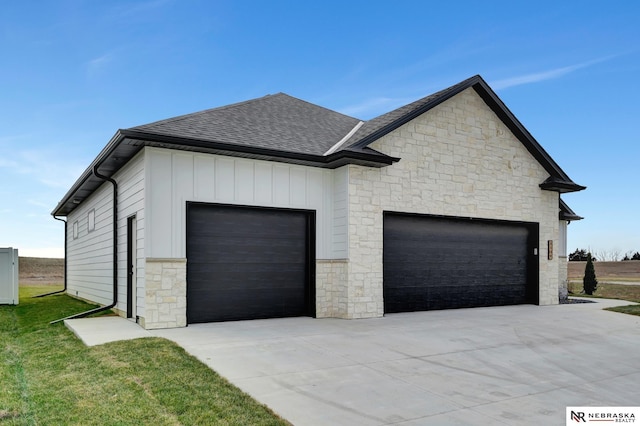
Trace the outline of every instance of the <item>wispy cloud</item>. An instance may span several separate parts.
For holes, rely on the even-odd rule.
[[[87,67],[87,71],[90,76],[96,74],[102,70],[115,59],[115,53],[109,52],[88,61],[86,65]]]
[[[414,100],[416,99],[381,97],[376,97],[367,99],[357,104],[351,105],[338,109],[341,113],[365,119],[367,119],[385,112],[387,112]]]
[[[20,174],[24,174],[28,172],[28,168],[24,165],[17,161],[11,160],[9,160],[5,158],[0,158],[0,168],[3,168],[12,170]]]
[[[112,53],[107,53],[103,55],[93,59],[88,62],[88,66],[93,67],[100,67],[112,61],[114,56]]]
[[[46,209],[48,209],[52,206],[51,205],[42,201],[30,199],[26,201],[28,202],[27,203],[34,206],[39,207]]]
[[[56,154],[44,151],[22,151],[11,154],[12,159],[0,158],[0,169],[6,169],[15,174],[29,176],[35,180],[48,187],[58,189],[64,189],[68,188],[84,169],[81,165],[69,166],[68,160],[56,161]]]
[[[536,83],[559,78],[576,71],[600,63],[607,61],[615,57],[614,55],[605,57],[585,62],[541,72],[523,75],[495,81],[490,83],[491,87],[496,90],[522,85]]]
[[[19,134],[15,135],[0,135],[0,146],[4,144],[11,144],[27,140],[34,136],[31,134]]]
[[[341,112],[348,115],[357,115],[375,109],[381,108],[393,102],[393,98],[383,97],[377,97],[373,98],[367,99],[358,104],[350,105],[340,109]]]

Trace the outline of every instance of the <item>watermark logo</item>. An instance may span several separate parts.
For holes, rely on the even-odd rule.
[[[566,426],[586,423],[603,424],[618,423],[635,424],[636,420],[640,418],[640,407],[566,407]]]
[[[571,419],[571,420],[579,423],[580,422],[586,422],[585,417],[585,412],[581,411],[575,411],[571,410],[571,415],[570,413]]]

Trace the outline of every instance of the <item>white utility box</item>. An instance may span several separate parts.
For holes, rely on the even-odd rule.
[[[0,248],[0,304],[8,304],[17,305],[19,301],[19,268],[18,249],[10,248]]]

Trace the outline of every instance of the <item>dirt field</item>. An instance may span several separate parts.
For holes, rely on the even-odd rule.
[[[599,282],[612,281],[620,281],[618,282],[635,281],[640,282],[640,261],[635,260],[633,261],[603,262],[600,261],[594,262],[594,266],[597,278]],[[586,264],[585,260],[568,262],[568,279],[571,281],[582,280]]]
[[[58,258],[45,258],[23,257],[19,257],[19,284],[27,286],[30,285],[62,285],[64,272],[64,259]]]

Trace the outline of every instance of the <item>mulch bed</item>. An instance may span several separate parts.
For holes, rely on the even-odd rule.
[[[566,299],[560,299],[560,304],[571,304],[590,303],[595,303],[595,301],[582,299],[572,299],[568,298]]]

